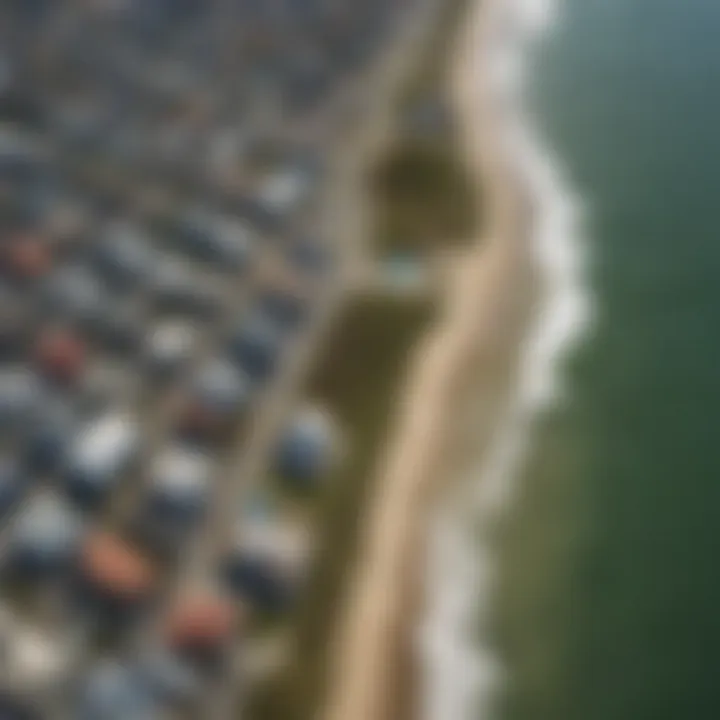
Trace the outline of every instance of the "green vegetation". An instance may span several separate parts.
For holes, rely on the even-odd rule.
[[[380,254],[425,254],[465,241],[479,220],[478,193],[467,173],[449,108],[448,85],[447,79],[457,27],[466,7],[465,0],[446,0],[425,51],[417,67],[398,97],[396,133],[388,148],[370,174],[369,183],[376,205],[377,241]]]
[[[414,253],[423,254],[465,240],[475,221],[475,193],[452,146],[452,139],[442,139],[431,142],[401,137],[382,159],[372,175],[372,182],[377,208],[377,240],[381,254]]]
[[[296,632],[292,660],[287,670],[258,691],[252,699],[249,715],[254,720],[311,720],[323,691],[328,643],[334,630],[341,597],[352,569],[360,535],[361,512],[372,489],[373,468],[386,437],[396,394],[401,384],[409,350],[431,319],[433,306],[428,302],[375,299],[359,299],[346,310],[329,342],[309,384],[308,394],[334,410],[349,445],[348,455],[328,480],[328,493],[318,511],[320,534],[319,551],[306,595],[295,619]]]

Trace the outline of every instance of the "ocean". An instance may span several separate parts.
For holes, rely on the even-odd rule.
[[[514,151],[536,198],[537,216],[532,242],[548,287],[525,347],[517,393],[490,457],[461,480],[474,502],[450,503],[438,515],[429,562],[432,606],[422,636],[427,658],[426,720],[696,720],[720,717],[720,686],[717,657],[720,642],[720,408],[720,235],[715,218],[720,196],[720,3],[716,0],[499,0],[509,14],[511,31],[505,39],[506,82],[515,95]]]

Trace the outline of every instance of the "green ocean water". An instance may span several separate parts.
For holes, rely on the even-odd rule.
[[[501,577],[496,599],[496,644],[510,675],[500,715],[508,720],[699,720],[720,718],[720,0],[565,0],[556,25],[532,54],[530,91],[535,125],[584,206],[584,240],[592,256],[587,280],[597,315],[592,331],[565,363],[566,401],[547,412],[537,426],[521,478],[522,491],[500,538]]]

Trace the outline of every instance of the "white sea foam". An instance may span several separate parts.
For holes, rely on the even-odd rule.
[[[492,716],[498,692],[502,690],[504,673],[484,632],[492,619],[491,599],[495,570],[491,538],[493,526],[514,500],[524,459],[532,443],[534,424],[543,411],[563,400],[563,361],[591,323],[591,294],[586,280],[587,246],[580,237],[582,210],[579,200],[570,193],[560,170],[544,148],[529,121],[523,102],[527,54],[533,42],[553,27],[559,12],[556,0],[499,0],[496,4],[495,46],[486,46],[482,59],[484,76],[492,101],[506,109],[504,147],[531,191],[534,202],[533,252],[543,277],[542,303],[523,347],[517,389],[485,463],[461,479],[458,492],[437,513],[431,535],[427,577],[429,606],[418,636],[425,674],[422,685],[424,720],[486,720]]]

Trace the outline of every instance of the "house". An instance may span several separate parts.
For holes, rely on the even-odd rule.
[[[158,260],[153,250],[150,238],[145,233],[142,227],[127,220],[115,220],[106,226],[94,251],[95,266],[100,272],[105,280],[121,288],[135,288],[147,282],[154,275],[154,268]]]
[[[305,528],[275,513],[245,513],[239,518],[233,545],[225,557],[221,570],[223,580],[232,594],[251,608],[262,613],[281,613],[287,611],[295,601],[306,572],[310,554],[310,537]]]
[[[77,432],[70,448],[63,474],[68,493],[79,503],[93,505],[105,499],[137,456],[141,440],[137,419],[121,412],[110,411],[87,424]]]
[[[154,461],[151,466],[150,486],[148,490],[148,509],[151,517],[162,522],[163,520],[184,522],[198,519],[209,503],[212,465],[209,457],[200,452],[180,446],[173,446],[162,452]]]
[[[0,518],[4,519],[7,515],[16,505],[24,493],[26,485],[25,480],[21,471],[13,461],[7,458],[2,458],[0,461]]]
[[[30,470],[37,473],[53,472],[58,467],[66,452],[77,428],[77,416],[70,402],[62,398],[52,399],[43,405],[43,410],[29,428],[22,445],[22,456],[25,463]]]
[[[310,490],[314,489],[328,471],[337,448],[337,432],[331,416],[323,409],[313,406],[307,406],[299,411],[286,427],[280,438],[275,455],[275,462],[278,472],[289,484],[297,489]]]
[[[76,653],[76,645],[63,630],[52,631],[28,626],[4,608],[0,608],[0,718],[34,718],[31,708],[33,703],[46,699],[62,688],[67,681]]]
[[[13,525],[10,534],[7,559],[11,570],[35,577],[51,575],[66,570],[76,555],[84,533],[84,524],[78,514],[63,500],[55,494],[49,492],[34,498],[25,506]]]
[[[102,660],[91,668],[84,682],[80,700],[73,716],[86,720],[137,720],[155,717],[156,703],[141,678],[134,674],[127,666],[116,661]]]

